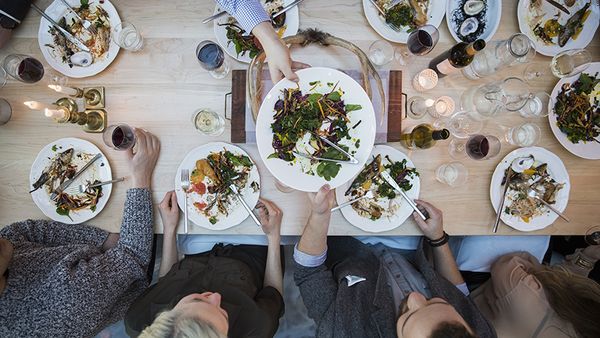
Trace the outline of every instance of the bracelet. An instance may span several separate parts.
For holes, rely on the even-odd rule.
[[[431,239],[426,238],[427,243],[432,247],[438,247],[448,243],[449,239],[449,235],[444,231],[442,237],[438,239],[434,240],[429,240]]]

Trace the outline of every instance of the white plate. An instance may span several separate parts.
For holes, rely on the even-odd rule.
[[[352,78],[338,70],[320,67],[298,70],[299,83],[295,83],[286,79],[281,80],[270,91],[265,98],[260,108],[256,124],[257,145],[261,158],[272,175],[284,184],[297,190],[311,192],[318,191],[326,182],[333,189],[348,181],[361,170],[368,158],[373,146],[376,131],[374,110],[371,101],[361,86]],[[311,87],[309,83],[314,81],[319,81],[324,84],[329,83],[338,83],[338,87],[344,91],[342,98],[346,104],[360,104],[363,108],[349,113],[350,125],[355,125],[358,121],[363,120],[356,128],[349,131],[351,137],[360,139],[360,146],[353,156],[360,162],[356,164],[343,164],[336,177],[329,181],[316,175],[311,175],[303,173],[299,164],[291,164],[282,160],[274,158],[266,158],[274,152],[272,145],[273,132],[271,126],[273,122],[274,105],[281,95],[282,89],[299,87],[303,93],[308,93]],[[325,93],[332,91],[330,87],[322,85],[313,92]]]
[[[31,188],[34,182],[36,182],[44,170],[50,163],[52,158],[57,154],[70,148],[74,148],[74,151],[72,163],[77,164],[80,169],[86,162],[76,158],[76,154],[85,153],[94,155],[101,152],[100,149],[88,141],[76,138],[63,138],[50,143],[43,148],[38,154],[31,168],[29,179]],[[70,212],[70,217],[60,215],[56,213],[56,204],[50,200],[50,195],[43,186],[31,194],[33,201],[46,216],[56,221],[68,224],[77,224],[88,221],[99,214],[105,206],[110,196],[112,189],[112,184],[107,184],[102,186],[102,195],[97,204],[95,212],[88,209]],[[107,181],[112,179],[112,174],[109,162],[103,153],[102,157],[95,161],[93,165],[84,172],[81,175],[70,187],[73,187],[96,179],[100,181]],[[54,146],[56,151],[52,150]]]
[[[222,142],[213,142],[195,148],[188,153],[178,167],[175,177],[175,189],[177,196],[178,205],[183,212],[185,195],[181,188],[181,170],[185,168],[190,169],[190,174],[195,167],[197,160],[204,159],[211,153],[226,150],[230,151],[235,154],[244,155],[248,156],[254,165],[251,169],[246,187],[239,190],[247,204],[252,208],[257,204],[261,190],[254,192],[250,186],[251,182],[256,181],[260,185],[260,178],[256,164],[244,150],[236,146]],[[222,230],[230,228],[239,224],[246,219],[249,215],[240,203],[236,204],[237,200],[230,206],[230,212],[228,216],[220,215],[217,222],[213,224],[193,206],[193,202],[200,201],[199,195],[191,191],[188,195],[188,213],[189,219],[195,224],[201,227],[212,230]]]
[[[565,183],[564,187],[558,191],[556,198],[556,202],[553,206],[558,210],[562,212],[566,209],[568,203],[570,188],[570,181],[568,173],[563,163],[560,158],[551,152],[541,147],[529,147],[517,149],[508,154],[498,165],[495,170],[492,177],[490,187],[490,197],[494,210],[497,211],[499,204],[501,195],[504,189],[501,185],[505,171],[515,158],[533,155],[537,164],[546,163],[548,172],[555,181],[561,183]],[[545,213],[539,216],[532,218],[529,223],[524,222],[520,217],[510,215],[503,212],[501,218],[504,223],[520,231],[532,231],[542,229],[552,224],[559,216],[545,207]],[[510,202],[507,198],[505,201],[505,208]]]
[[[392,217],[382,217],[377,220],[372,220],[361,216],[350,206],[340,209],[343,215],[350,223],[366,232],[379,232],[388,231],[396,228],[403,224],[413,211],[409,204],[398,194],[394,200],[394,202],[399,204],[399,208]],[[380,154],[382,157],[382,163],[386,164],[385,155],[389,156],[392,161],[398,161],[407,160],[407,167],[414,167],[413,162],[402,152],[392,147],[385,145],[375,145],[368,161],[369,162],[376,156]],[[350,200],[351,196],[345,196],[345,192],[350,186],[356,177],[336,189],[336,200],[339,205]],[[418,198],[420,190],[420,180],[418,175],[409,179],[413,186],[412,189],[405,193],[414,200]]]
[[[69,77],[76,78],[81,78],[95,75],[99,73],[109,66],[115,59],[119,51],[120,47],[111,39],[108,52],[101,60],[95,60],[89,67],[84,67],[74,66],[71,68],[65,63],[61,59],[47,44],[54,44],[52,36],[48,31],[52,26],[49,21],[42,17],[40,23],[38,34],[38,43],[44,57],[50,66],[59,72]],[[50,4],[44,12],[57,22],[65,16],[69,19],[73,16],[60,0],[56,0]],[[103,4],[99,4],[97,0],[90,0],[90,5],[94,4],[98,4],[105,9],[108,14],[111,28],[121,22],[120,18],[114,6],[107,0],[105,0]],[[80,7],[80,1],[78,0],[66,0],[73,7]]]
[[[402,31],[397,31],[391,28],[380,14],[376,7],[372,4],[370,0],[363,0],[363,9],[368,22],[373,29],[382,37],[387,40],[398,43],[406,43],[410,33],[407,32],[408,27],[404,27]],[[430,4],[427,15],[428,17],[427,23],[438,28],[445,14],[446,0],[430,0]]]
[[[580,142],[576,144],[567,139],[567,135],[561,131],[557,125],[557,116],[554,111],[554,104],[563,84],[568,82],[570,83],[574,82],[579,78],[581,74],[570,77],[561,79],[555,86],[551,94],[551,102],[549,110],[548,120],[552,131],[560,144],[573,154],[582,158],[596,160],[600,159],[600,143],[591,141],[586,143]],[[600,62],[593,62],[583,73],[593,75],[600,72]]]
[[[496,32],[500,24],[502,8],[502,0],[488,0],[486,3],[485,23],[485,27],[483,31],[479,36],[478,39],[482,39],[487,42],[491,40],[493,36]],[[446,20],[448,28],[452,36],[457,42],[463,41],[458,37],[457,32],[460,28],[452,18],[455,10],[463,11],[459,7],[464,0],[448,0],[446,10]]]
[[[218,44],[225,50],[227,54],[238,61],[246,63],[250,63],[252,59],[248,56],[250,52],[247,52],[243,55],[237,55],[234,44],[229,42],[229,40],[226,35],[226,30],[225,26],[220,26],[220,24],[224,24],[229,22],[231,16],[227,15],[224,15],[212,21],[214,22],[214,33]],[[285,13],[286,17],[285,24],[287,27],[281,36],[284,37],[295,35],[299,29],[299,13],[298,6],[295,6]],[[295,0],[284,0],[283,5],[284,7]],[[222,10],[218,5],[215,9],[214,14]],[[263,3],[264,3],[264,0],[259,0]]]
[[[558,20],[560,24],[565,24],[569,18],[573,15],[589,1],[591,1],[591,13],[585,22],[582,30],[576,40],[569,39],[565,46],[561,47],[557,44],[558,37],[553,38],[553,41],[557,43],[553,45],[547,45],[534,34],[528,22],[530,21],[532,13],[529,9],[530,0],[520,0],[518,4],[517,12],[519,27],[520,31],[531,39],[534,43],[537,52],[547,56],[553,56],[562,51],[572,49],[585,48],[593,39],[600,22],[600,6],[598,0],[579,0],[571,7],[566,7],[571,14],[569,15],[559,10],[546,1],[542,1],[542,9],[545,13],[543,21],[550,19],[559,14],[560,16]],[[558,1],[562,4],[564,2]]]

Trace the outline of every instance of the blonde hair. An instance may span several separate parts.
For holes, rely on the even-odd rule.
[[[600,325],[598,325],[598,318],[600,318],[600,285],[591,279],[564,271],[548,267],[543,267],[542,270],[531,272],[540,282],[551,306],[558,316],[572,325],[579,337],[589,338],[595,338],[600,337]]]
[[[227,338],[226,336],[219,332],[209,323],[200,319],[187,317],[179,311],[175,310],[160,313],[151,325],[147,327],[140,333],[139,338],[192,338],[196,337],[203,338]]]

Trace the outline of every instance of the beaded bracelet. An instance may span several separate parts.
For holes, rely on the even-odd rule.
[[[432,247],[438,247],[448,243],[449,239],[449,235],[444,231],[442,237],[438,239],[434,240],[429,240],[431,239],[426,238],[427,243]]]

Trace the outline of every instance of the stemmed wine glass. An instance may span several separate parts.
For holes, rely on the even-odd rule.
[[[563,51],[554,56],[549,64],[539,63],[532,63],[527,66],[523,72],[523,78],[530,84],[538,83],[541,85],[545,81],[547,76],[551,74],[559,78],[574,76],[584,71],[591,64],[592,58],[591,53],[584,49],[574,49]]]
[[[196,56],[202,68],[209,71],[212,76],[217,79],[223,79],[229,72],[230,68],[224,50],[216,43],[209,40],[204,40],[196,47]]]
[[[423,25],[410,33],[407,39],[406,46],[397,48],[395,52],[395,58],[403,65],[407,65],[414,56],[422,56],[427,54],[432,51],[439,39],[439,31],[434,25]]]
[[[41,62],[31,56],[22,54],[11,54],[6,56],[2,64],[3,71],[12,78],[24,83],[35,83],[41,80],[44,76],[44,68]],[[6,74],[2,82],[3,86],[6,82]]]
[[[501,146],[500,140],[496,137],[492,135],[473,134],[465,143],[465,140],[455,139],[451,141],[449,150],[452,158],[459,159],[465,158],[465,154],[470,158],[474,160],[485,160],[490,159],[499,154]]]
[[[112,149],[124,151],[134,147],[136,142],[136,140],[133,128],[126,124],[118,124],[109,126],[103,133],[103,139],[106,145],[112,148]]]

